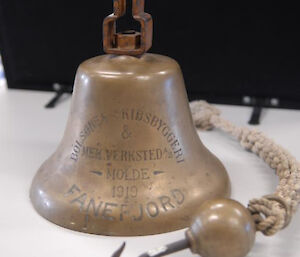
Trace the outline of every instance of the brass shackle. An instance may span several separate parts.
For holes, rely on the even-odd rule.
[[[118,19],[126,14],[126,0],[114,0],[114,13],[108,16],[104,19],[103,26],[103,47],[105,52],[109,54],[126,55],[136,56],[141,55],[149,50],[152,46],[153,24],[152,16],[144,11],[145,0],[132,0],[132,14],[134,19],[140,23],[141,30],[140,32],[131,30],[117,33],[116,30],[116,22]]]

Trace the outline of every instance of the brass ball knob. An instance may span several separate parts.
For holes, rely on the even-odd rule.
[[[248,210],[242,205],[236,201],[228,199],[215,199],[213,200],[209,200],[202,204],[196,212],[196,216],[192,225],[186,234],[189,241],[192,252],[200,255],[203,257],[245,257],[254,244],[256,231],[254,222]]]

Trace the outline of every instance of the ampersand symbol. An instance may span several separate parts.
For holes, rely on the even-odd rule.
[[[130,138],[132,133],[130,132],[128,127],[129,126],[125,125],[123,127],[123,133],[122,131],[121,135],[123,139],[127,139]]]

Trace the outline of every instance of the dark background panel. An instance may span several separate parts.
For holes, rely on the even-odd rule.
[[[146,11],[152,14],[154,21],[154,40],[151,52],[167,55],[176,59],[181,65],[185,78],[187,88],[190,98],[206,98],[213,101],[229,103],[240,103],[243,95],[247,95],[265,98],[279,97],[282,102],[288,102],[291,107],[300,103],[300,57],[298,29],[300,22],[297,8],[277,7],[261,3],[256,6],[248,7],[245,3],[233,8],[221,6],[218,2],[211,1],[210,6],[204,5],[197,7],[193,1],[176,1],[146,0]],[[9,87],[42,90],[52,90],[53,82],[72,85],[77,67],[85,59],[102,54],[102,22],[105,16],[112,12],[112,0],[59,1],[19,0],[0,0],[0,47]],[[125,17],[118,24],[120,29],[139,27],[133,20]]]

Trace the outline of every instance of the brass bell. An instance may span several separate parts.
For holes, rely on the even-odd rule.
[[[114,0],[114,13],[104,20],[104,49],[108,54],[87,60],[79,66],[76,76],[70,114],[64,136],[56,151],[39,169],[32,183],[30,194],[31,200],[38,213],[47,219],[61,226],[78,231],[97,234],[119,236],[131,236],[163,233],[187,227],[191,222],[195,207],[208,199],[228,197],[230,193],[230,184],[228,176],[221,162],[201,143],[193,123],[181,70],[177,62],[166,56],[144,53],[151,47],[152,37],[152,17],[144,11],[144,0],[133,0],[133,16],[141,25],[141,32],[129,31],[116,33],[116,20],[126,13],[126,0]]]

